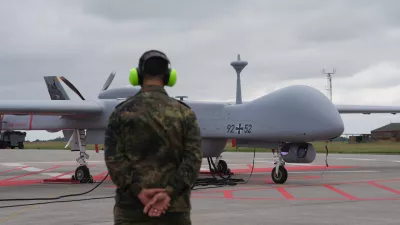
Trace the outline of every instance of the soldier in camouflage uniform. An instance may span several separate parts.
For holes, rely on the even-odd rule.
[[[139,62],[138,70],[144,74],[140,79],[141,90],[136,94],[117,106],[111,115],[105,135],[105,162],[112,180],[117,187],[114,210],[114,225],[131,224],[158,224],[191,225],[190,217],[191,205],[190,197],[191,193],[191,187],[194,183],[199,173],[202,160],[201,141],[200,130],[195,113],[184,103],[168,96],[164,88],[166,81],[160,74],[164,74],[168,67],[169,61],[163,53],[156,51],[150,51],[144,53]]]

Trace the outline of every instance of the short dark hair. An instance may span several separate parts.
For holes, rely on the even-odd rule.
[[[145,64],[144,67],[143,72],[144,70],[144,74],[153,76],[157,75],[166,74],[168,70],[168,62],[160,57],[153,57],[149,59],[148,59]]]

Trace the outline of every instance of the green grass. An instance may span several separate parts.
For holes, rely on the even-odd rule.
[[[379,143],[364,143],[350,144],[346,142],[332,142],[328,144],[328,149],[329,153],[357,154],[362,154],[360,153],[369,154],[400,154],[400,143],[383,142]],[[318,153],[326,153],[325,146],[325,142],[312,142]],[[254,151],[254,148],[240,148],[237,152],[252,152]],[[232,152],[236,152],[235,149],[230,146],[232,145],[227,145],[227,151]],[[271,150],[261,149],[256,149],[257,152],[268,152]]]
[[[400,154],[400,143],[389,142],[373,143],[365,143],[349,144],[346,142],[332,142],[328,144],[329,153],[358,153],[381,154]],[[25,145],[25,149],[41,149],[64,150],[70,150],[70,148],[64,149],[66,143],[62,142],[34,142],[30,143],[26,142]],[[239,149],[232,148],[230,142],[226,147],[227,152],[253,152],[255,148],[237,148]],[[325,153],[325,142],[315,142],[313,143],[318,153]],[[86,146],[88,150],[94,150],[95,148],[93,144],[90,144]],[[270,152],[270,150],[264,149],[256,149],[257,152]],[[100,151],[103,147],[103,145],[99,145]]]
[[[25,142],[24,145],[25,149],[34,149],[53,150],[70,150],[70,147],[64,148],[66,144],[66,142]],[[85,147],[89,150],[93,150],[95,149],[95,145],[93,144],[89,144]],[[100,151],[103,147],[103,145],[99,145],[99,149]]]

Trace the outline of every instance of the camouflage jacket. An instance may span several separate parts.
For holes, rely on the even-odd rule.
[[[195,113],[187,106],[181,102],[168,96],[163,87],[145,86],[136,95],[129,98],[118,106],[110,116],[108,126],[106,130],[104,147],[105,155],[105,162],[112,181],[117,186],[116,195],[116,204],[140,210],[144,207],[137,197],[142,188],[166,188],[171,198],[170,207],[168,211],[183,212],[191,210],[190,194],[192,186],[196,180],[200,170],[202,158],[200,128]]]

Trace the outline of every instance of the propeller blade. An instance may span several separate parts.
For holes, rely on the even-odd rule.
[[[68,81],[65,77],[61,76],[60,79],[70,88],[83,100],[85,100],[84,98],[74,85]]]
[[[101,91],[104,91],[108,89],[108,88],[111,84],[115,76],[115,72],[112,72],[109,76],[102,88]]]

